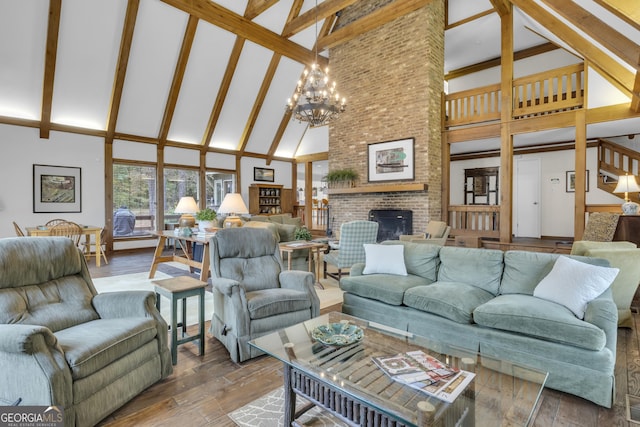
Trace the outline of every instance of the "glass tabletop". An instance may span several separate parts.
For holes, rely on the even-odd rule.
[[[288,367],[302,373],[313,382],[374,408],[392,419],[410,426],[425,425],[526,426],[530,422],[548,374],[528,367],[480,355],[476,352],[428,340],[410,333],[336,312],[332,312],[261,337],[251,341],[251,345],[280,360]],[[434,371],[415,361],[426,359],[442,363]],[[409,371],[397,369],[409,359]],[[424,421],[424,408],[428,408],[429,422]],[[447,372],[441,377],[434,377],[434,372]]]

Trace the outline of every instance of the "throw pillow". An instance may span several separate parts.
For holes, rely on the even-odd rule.
[[[560,256],[547,276],[543,278],[534,290],[533,296],[560,304],[571,310],[579,319],[583,319],[587,304],[605,291],[611,284],[619,272],[619,268],[602,267],[584,263],[564,256]]]
[[[384,274],[401,275],[406,276],[407,272],[404,260],[404,245],[390,245],[364,244],[366,263],[362,275],[379,273]]]

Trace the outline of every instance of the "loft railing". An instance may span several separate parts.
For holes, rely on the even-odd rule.
[[[584,81],[584,64],[577,64],[518,78],[513,81],[513,119],[528,117],[581,108],[584,103],[583,89]],[[473,89],[449,94],[444,97],[444,125],[446,129],[455,126],[478,124],[485,122],[499,120],[501,112],[501,96],[500,83]]]
[[[513,85],[513,114],[514,118],[519,118],[569,110],[582,107],[584,102],[583,91],[583,77],[584,67],[582,63],[520,78],[514,80]]]
[[[500,205],[450,205],[448,213],[448,223],[451,227],[451,235],[456,236],[476,236],[486,238],[499,238],[500,214]]]

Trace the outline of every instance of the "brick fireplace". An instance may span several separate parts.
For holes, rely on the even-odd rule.
[[[415,11],[331,49],[330,54],[331,73],[338,83],[338,90],[348,98],[348,109],[329,129],[329,170],[353,168],[360,174],[356,185],[362,192],[343,194],[330,194],[331,213],[328,226],[336,232],[343,222],[359,219],[367,219],[371,209],[390,209],[409,210],[413,212],[413,228],[416,232],[423,231],[430,219],[441,219],[441,99],[444,75],[444,1],[435,1]],[[368,144],[414,137],[415,171],[413,181],[368,182]],[[388,3],[388,0],[379,0],[368,2],[357,2],[342,12],[338,25],[346,25],[354,19]],[[426,184],[428,190],[414,191],[394,191],[392,185],[404,183]],[[369,192],[375,187],[379,191]]]

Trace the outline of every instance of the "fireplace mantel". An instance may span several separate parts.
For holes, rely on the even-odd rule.
[[[405,192],[426,191],[429,186],[425,183],[406,183],[402,184],[381,184],[347,188],[327,189],[329,195],[344,194],[373,193]]]

